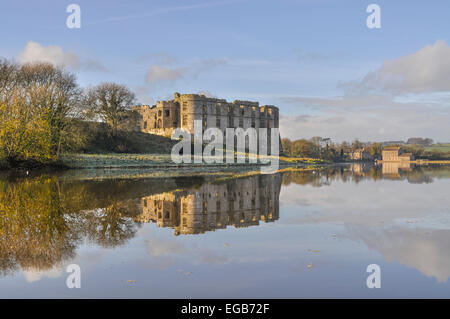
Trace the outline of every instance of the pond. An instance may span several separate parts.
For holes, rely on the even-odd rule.
[[[204,175],[171,177],[123,177],[94,178],[88,173],[35,174],[16,176],[9,174],[0,175],[0,298],[314,298],[335,298],[450,297],[450,167],[408,167],[394,166],[376,167],[365,163],[309,169],[290,169],[270,175],[258,174]],[[381,288],[369,289],[366,283],[368,276],[367,265],[379,265]],[[69,289],[66,282],[69,276],[68,265],[79,265],[81,287]]]

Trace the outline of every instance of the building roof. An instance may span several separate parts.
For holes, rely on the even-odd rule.
[[[391,151],[400,150],[400,147],[398,146],[387,146],[383,148],[383,151]]]

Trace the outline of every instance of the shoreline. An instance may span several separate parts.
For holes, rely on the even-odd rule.
[[[42,163],[35,161],[23,161],[17,162],[17,166],[11,167],[11,164],[4,163],[0,163],[0,172],[26,172],[55,173],[68,171],[89,170],[146,170],[158,172],[159,171],[184,171],[199,172],[203,171],[220,172],[234,171],[238,170],[243,171],[249,171],[256,170],[262,167],[270,167],[272,158],[268,156],[269,163],[202,163],[173,163],[169,154],[133,154],[105,153],[103,154],[64,154],[57,162],[49,163]],[[382,160],[374,162],[370,161],[353,161],[333,162],[321,159],[305,158],[292,158],[281,156],[279,158],[277,171],[287,168],[300,168],[357,164],[372,164],[376,165],[383,164]],[[428,165],[450,165],[450,160],[432,160],[418,159],[418,160],[403,162],[384,162],[390,164],[395,163],[401,164]]]

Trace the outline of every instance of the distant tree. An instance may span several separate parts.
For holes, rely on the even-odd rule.
[[[352,151],[354,151],[358,149],[362,148],[363,144],[357,139],[356,138],[354,142],[353,142],[351,147]]]
[[[110,127],[112,135],[116,135],[117,132],[122,122],[130,116],[130,110],[135,100],[135,95],[126,86],[114,83],[103,83],[86,91],[83,104],[85,105],[87,114],[92,118],[96,118],[101,120],[107,124]]]
[[[311,138],[310,137],[310,141],[316,145],[320,146],[323,140],[323,138],[319,136],[315,136]]]
[[[368,148],[369,153],[374,157],[381,157],[382,153],[382,148],[383,148],[381,143],[372,143]]]
[[[292,147],[292,154],[293,156],[302,157],[309,157],[318,158],[320,154],[320,150],[318,146],[311,142],[307,140],[303,139],[299,140],[297,140],[293,142]]]
[[[433,144],[433,140],[429,138],[423,138],[418,137],[414,138],[410,138],[407,140],[407,144],[415,144],[419,145],[428,146],[432,144]]]
[[[285,154],[289,156],[292,156],[292,141],[288,138],[283,138],[281,142],[282,142],[282,147]]]

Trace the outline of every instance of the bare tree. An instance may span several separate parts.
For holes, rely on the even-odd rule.
[[[117,132],[123,120],[129,116],[129,112],[135,100],[135,95],[126,86],[114,83],[103,83],[99,85],[88,89],[85,95],[84,103],[87,113],[93,118],[98,118],[107,124],[111,128],[112,135],[116,135]]]

